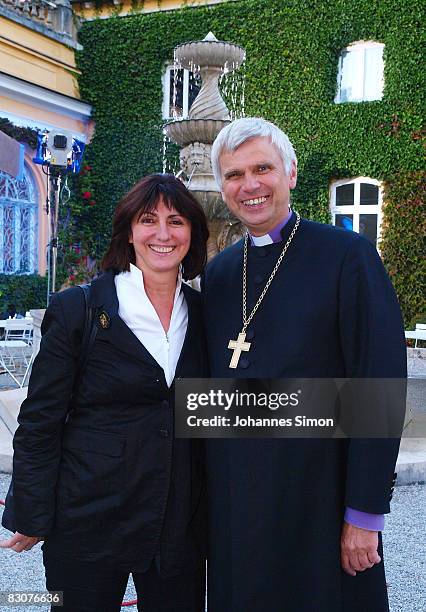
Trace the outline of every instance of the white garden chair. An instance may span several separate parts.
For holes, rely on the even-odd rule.
[[[405,331],[405,335],[406,339],[410,339],[415,340],[415,343],[414,348],[417,348],[418,344],[418,341],[421,340],[426,341],[426,324],[416,324],[416,329],[414,330]]]
[[[11,319],[3,321],[4,331],[4,339],[0,341],[0,367],[3,372],[7,372],[18,386],[22,387],[26,379],[33,361],[32,356],[32,343],[33,327],[32,320],[28,319]],[[20,383],[17,377],[18,370],[23,371],[23,378]]]

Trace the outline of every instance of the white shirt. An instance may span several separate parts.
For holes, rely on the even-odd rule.
[[[130,271],[121,273],[115,276],[115,283],[119,305],[119,316],[163,369],[168,386],[170,387],[174,378],[177,364],[182,349],[188,322],[188,309],[181,286],[182,282],[181,274],[179,274],[175,295],[169,330],[166,334],[159,317],[145,291],[142,271],[134,265],[130,263]]]

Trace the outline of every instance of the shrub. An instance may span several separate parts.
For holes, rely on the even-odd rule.
[[[47,286],[47,276],[41,276],[36,274],[26,275],[16,275],[0,274],[0,313],[6,312],[10,304],[14,305],[18,313],[25,314],[29,309],[46,308]]]

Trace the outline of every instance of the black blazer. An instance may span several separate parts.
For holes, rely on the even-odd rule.
[[[84,298],[79,287],[56,294],[44,316],[40,352],[35,360],[26,401],[22,405],[14,441],[14,508],[16,529],[26,535],[47,537],[43,548],[50,554],[92,560],[112,559],[131,571],[145,571],[156,556],[164,573],[172,575],[203,562],[203,519],[201,515],[202,467],[197,441],[173,439],[174,391],[166,385],[163,370],[118,315],[118,304],[113,273],[107,273],[92,282],[90,302],[98,311],[107,313],[110,323],[108,328],[99,327],[96,338],[77,388],[73,391],[84,319]],[[176,377],[199,377],[207,374],[207,360],[201,324],[200,295],[183,283],[183,289],[188,308],[188,328],[176,371]]]

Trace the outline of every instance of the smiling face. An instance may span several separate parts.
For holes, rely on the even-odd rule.
[[[288,215],[289,208],[290,190],[296,186],[297,178],[297,165],[293,164],[288,176],[285,172],[282,159],[278,151],[268,137],[256,137],[245,142],[234,151],[224,150],[219,158],[220,163],[222,182],[222,196],[230,210],[245,225],[254,236],[264,235],[270,231]]]
[[[173,208],[168,208],[161,198],[152,212],[144,212],[140,216],[136,216],[131,225],[131,234],[129,238],[129,243],[133,244],[135,255],[135,265],[145,274],[155,273],[160,274],[177,274],[179,266],[188,252],[191,242],[191,224],[189,220],[181,215]]]

